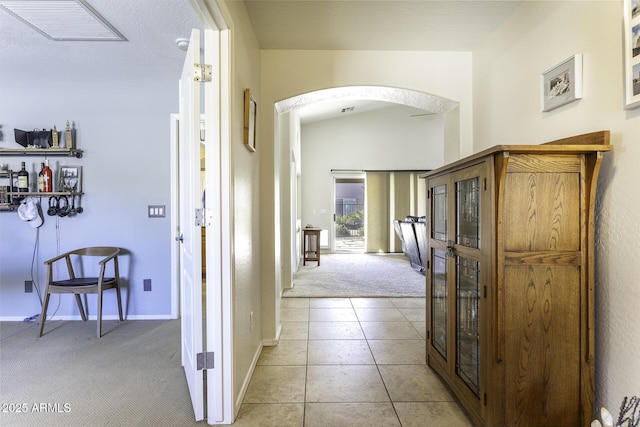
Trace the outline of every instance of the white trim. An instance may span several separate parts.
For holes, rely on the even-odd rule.
[[[360,170],[343,170],[339,171],[331,171],[330,175],[331,183],[331,204],[333,208],[331,226],[329,232],[330,253],[336,253],[336,224],[335,220],[336,208],[336,181],[339,179],[362,179],[365,186],[365,200],[366,198],[366,175],[364,171]],[[365,224],[366,222],[366,213],[365,215]],[[366,241],[365,243],[365,250],[366,248]],[[365,240],[366,238],[366,232],[365,234]]]
[[[170,197],[171,203],[170,207],[171,247],[170,253],[171,259],[170,273],[171,281],[171,314],[172,318],[177,318],[180,314],[180,296],[179,289],[180,283],[179,252],[179,243],[176,239],[179,235],[180,230],[179,223],[179,187],[178,183],[179,165],[178,147],[179,135],[179,113],[172,113],[170,116],[170,173],[171,180]]]
[[[235,407],[234,420],[236,416],[237,416],[243,401],[249,385],[252,378],[260,356],[263,348],[261,344],[256,350],[253,357],[249,370],[243,381],[241,388],[235,403]]]
[[[235,280],[233,266],[235,262],[233,242],[234,242],[234,208],[233,191],[234,185],[233,176],[231,136],[231,110],[232,106],[231,95],[231,32],[226,25],[220,25],[220,17],[216,19],[221,28],[219,32],[220,42],[219,60],[220,72],[220,135],[221,157],[220,174],[221,172],[222,244],[222,317],[223,321],[222,332],[222,358],[224,362],[223,379],[225,396],[227,396],[225,403],[225,422],[232,424],[240,408],[234,401],[234,349],[233,284]]]
[[[278,324],[278,328],[276,334],[276,338],[271,340],[263,340],[262,343],[263,347],[273,347],[278,345],[279,344],[282,330],[282,326]]]
[[[131,320],[174,320],[178,318],[171,315],[126,315],[124,322]],[[47,317],[47,322],[64,320],[67,321],[81,321],[82,319],[80,315],[58,315],[51,317]],[[33,323],[30,321],[25,321],[25,316],[0,316],[0,321],[9,321],[13,322],[18,321],[28,323]],[[118,314],[103,316],[101,320],[119,320]],[[96,321],[96,315],[87,316],[89,321]],[[32,322],[38,323],[39,321],[35,320]]]
[[[205,85],[204,109],[206,133],[205,154],[205,172],[206,188],[213,191],[206,191],[206,207],[213,210],[213,226],[207,227],[206,244],[206,263],[207,269],[206,298],[207,350],[221,356],[217,361],[219,368],[208,371],[207,396],[217,396],[213,399],[207,398],[207,423],[212,424],[232,424],[235,416],[235,408],[233,380],[233,294],[232,290],[233,274],[233,234],[233,217],[231,147],[230,115],[231,105],[230,87],[231,83],[230,66],[230,30],[205,30],[205,62],[220,70],[214,85]]]

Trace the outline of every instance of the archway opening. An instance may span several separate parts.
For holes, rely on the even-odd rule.
[[[314,206],[305,205],[305,199],[312,193],[317,193],[326,187],[324,182],[319,182],[313,191],[303,191],[302,178],[304,174],[302,146],[302,127],[307,127],[310,122],[360,114],[365,111],[381,110],[390,106],[399,106],[410,110],[412,116],[436,122],[439,130],[437,155],[418,169],[432,169],[452,160],[459,158],[460,148],[458,102],[427,93],[407,89],[377,86],[348,86],[313,91],[280,101],[275,104],[274,138],[275,146],[275,166],[279,173],[279,218],[275,218],[280,225],[279,253],[282,263],[281,270],[282,290],[291,289],[293,282],[293,273],[297,270],[301,257],[302,228],[308,224],[326,229],[325,237],[321,241],[328,252],[333,250],[330,237],[334,235],[332,197],[321,197],[327,204],[318,203]],[[368,154],[385,157],[384,150],[369,150]],[[357,109],[345,112],[343,105],[358,105]],[[327,189],[332,187],[332,177],[327,177]],[[415,157],[414,153],[406,152],[407,159]],[[363,172],[356,167],[345,171]]]

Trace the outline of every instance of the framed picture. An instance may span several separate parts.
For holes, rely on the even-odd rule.
[[[639,0],[624,0],[624,49],[625,70],[624,83],[625,98],[624,102],[625,109],[630,109],[640,107],[640,9]]]
[[[541,74],[541,107],[543,112],[547,112],[578,99],[582,98],[582,54],[577,54],[567,59],[550,69]]]
[[[61,166],[59,169],[58,192],[63,192],[82,193],[82,171],[81,166]]]
[[[257,107],[256,102],[251,94],[250,89],[246,88],[244,95],[244,142],[246,147],[252,152],[256,152],[256,129]]]

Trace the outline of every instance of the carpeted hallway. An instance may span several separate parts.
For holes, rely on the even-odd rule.
[[[362,254],[321,254],[319,267],[316,262],[307,262],[306,266],[301,265],[298,271],[293,274],[293,288],[285,290],[283,297],[426,297],[426,280],[424,275],[412,269],[407,257],[402,254]]]

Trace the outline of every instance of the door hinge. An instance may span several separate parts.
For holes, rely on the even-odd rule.
[[[206,352],[202,353],[197,353],[197,370],[201,370],[214,369],[214,352]]]
[[[199,208],[195,210],[195,225],[199,227],[205,227],[213,225],[213,213],[212,209]]]
[[[486,191],[487,189],[487,180],[485,177],[483,180],[483,190]]]
[[[194,64],[194,82],[212,82],[212,66],[205,64]]]

